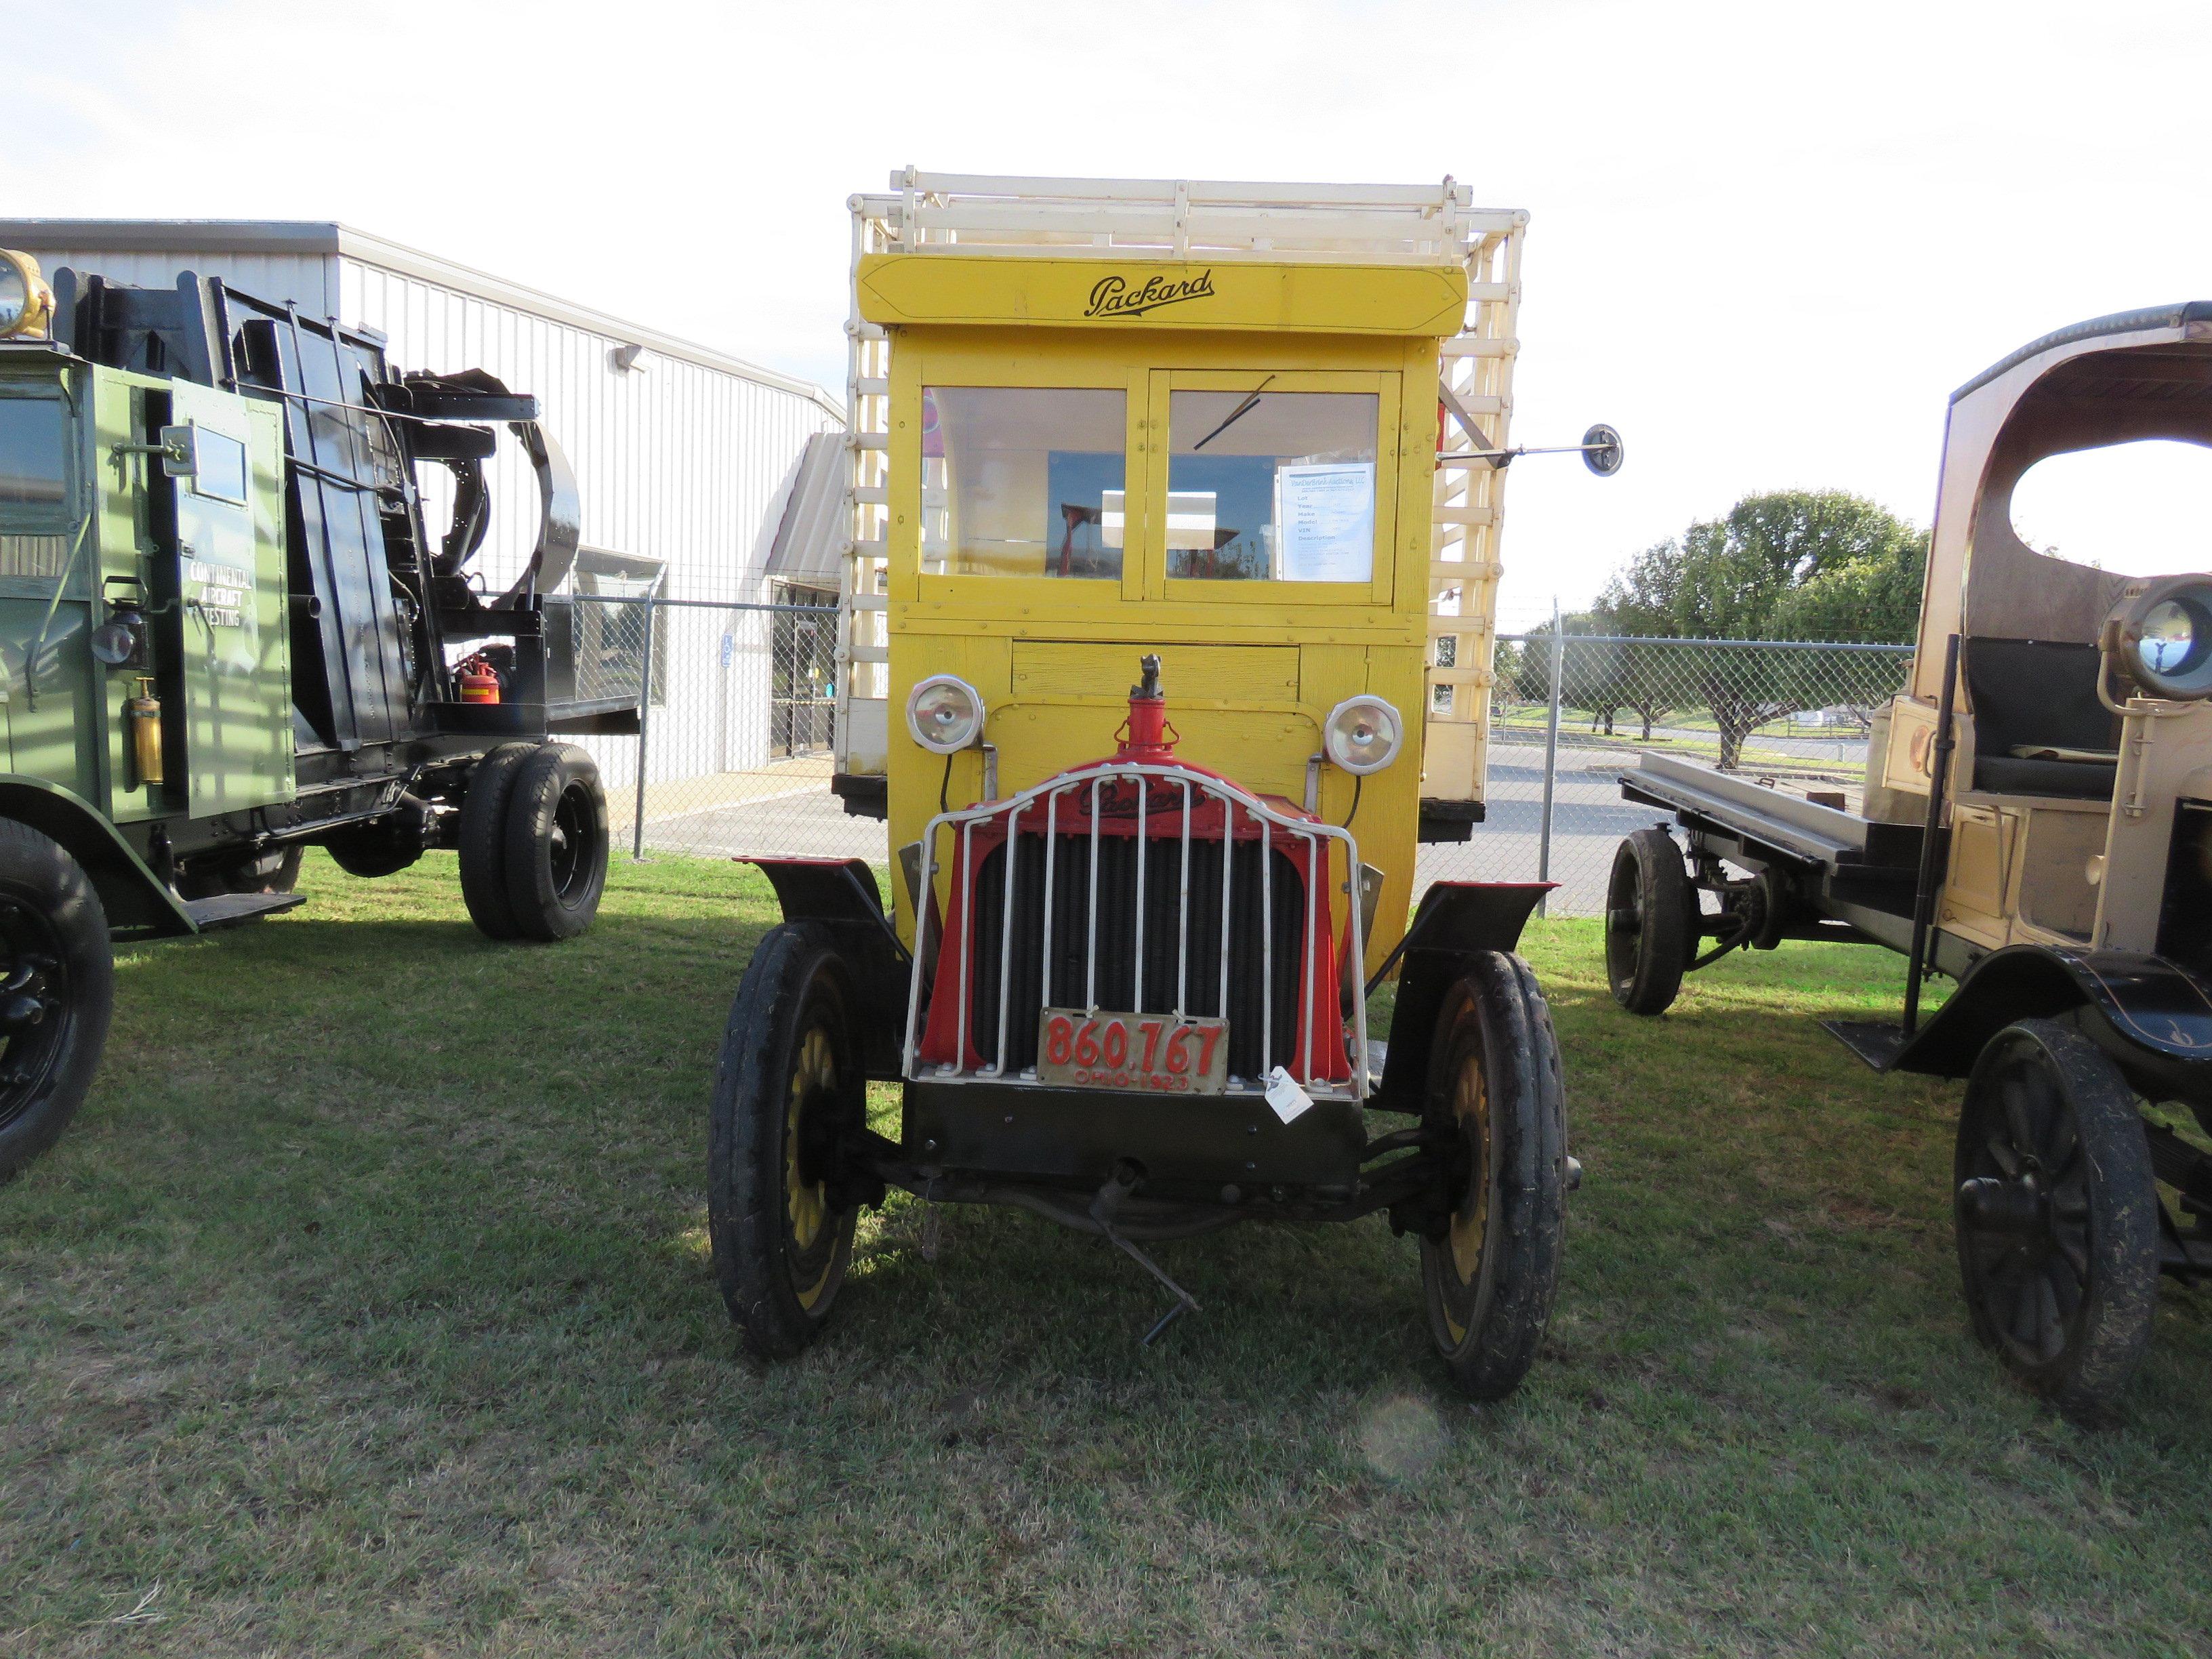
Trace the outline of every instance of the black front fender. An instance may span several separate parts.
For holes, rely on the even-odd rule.
[[[785,921],[811,921],[827,927],[840,943],[868,1017],[862,1024],[863,1064],[871,1080],[896,1081],[900,1074],[912,960],[884,910],[874,872],[864,860],[753,857],[738,860],[761,869],[775,888]]]
[[[199,930],[176,896],[149,867],[109,820],[73,792],[47,780],[22,775],[0,775],[0,816],[14,818],[47,836],[64,848],[83,867],[99,895],[112,932],[124,938],[170,937],[193,933]]]
[[[2121,1067],[2138,1090],[2156,1098],[2212,1099],[2212,988],[2172,960],[2155,955],[2028,944],[2009,946],[1986,956],[1968,970],[1950,998],[1899,1052],[1890,1068],[1954,1079],[1966,1076],[1987,1041],[2008,1024],[2023,1018],[2070,1016]]]
[[[1554,883],[1436,882],[1425,893],[1404,938],[1366,985],[1369,994],[1396,967],[1399,975],[1382,1085],[1367,1103],[1374,1109],[1419,1113],[1427,1091],[1430,1052],[1445,993],[1480,952],[1515,951],[1528,918]]]

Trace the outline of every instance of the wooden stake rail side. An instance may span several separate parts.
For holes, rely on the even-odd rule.
[[[887,739],[890,340],[884,329],[861,318],[856,286],[861,258],[872,253],[927,252],[1043,257],[1087,252],[1124,258],[1257,260],[1279,263],[1462,264],[1469,301],[1462,331],[1442,343],[1441,459],[1433,486],[1429,575],[1430,647],[1425,719],[1425,797],[1479,801],[1485,774],[1504,471],[1488,455],[1451,453],[1508,448],[1525,211],[1474,207],[1472,190],[1449,179],[1426,186],[1029,178],[927,173],[910,167],[892,173],[888,192],[853,196],[853,294],[848,322],[851,532],[843,574],[837,662],[838,770],[874,773]]]

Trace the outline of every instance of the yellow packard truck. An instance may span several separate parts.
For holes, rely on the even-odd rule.
[[[1481,811],[1498,526],[1506,467],[1523,212],[1476,210],[1468,190],[958,178],[907,172],[854,203],[852,514],[838,664],[837,788],[848,809],[886,820],[890,909],[867,862],[763,859],[786,918],[757,947],[732,1007],[714,1103],[710,1215],[714,1260],[732,1315],[754,1352],[792,1354],[820,1329],[843,1276],[859,1210],[896,1186],[930,1200],[1016,1205],[1114,1240],[1174,1293],[1166,1320],[1193,1304],[1142,1247],[1245,1219],[1344,1221],[1377,1212],[1419,1237],[1435,1340],[1455,1377],[1477,1395],[1510,1391],[1528,1366],[1550,1308],[1571,1184],[1560,1066],[1544,997],[1514,948],[1541,884],[1434,883],[1413,908],[1418,844],[1467,838]],[[872,1130],[863,1108],[868,1080],[900,1086],[900,1134]],[[1600,473],[1619,465],[1618,436],[1596,428],[1575,449]],[[1369,994],[1395,979],[1387,1042],[1368,1035]]]

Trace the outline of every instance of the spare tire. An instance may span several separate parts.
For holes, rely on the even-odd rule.
[[[548,743],[523,760],[515,773],[507,806],[505,853],[507,901],[520,937],[550,942],[575,937],[590,926],[605,888],[610,841],[605,800],[595,761],[580,747]]]

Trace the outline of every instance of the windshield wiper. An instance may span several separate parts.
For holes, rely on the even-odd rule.
[[[1192,453],[1202,449],[1216,437],[1256,406],[1266,387],[1276,376],[1271,373],[1220,422],[1192,446]]]

